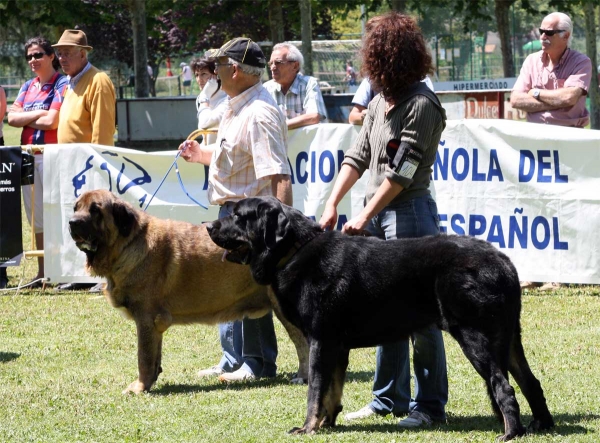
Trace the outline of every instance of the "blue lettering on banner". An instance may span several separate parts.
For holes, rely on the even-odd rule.
[[[327,183],[331,182],[331,181],[335,175],[336,169],[335,164],[335,160],[332,153],[329,151],[323,151],[319,161],[319,176],[322,182]],[[328,166],[328,172],[325,172],[326,169],[325,164],[327,159]]]
[[[494,179],[502,183],[504,179],[496,149],[491,149],[489,153],[489,158],[487,166],[487,171],[480,166],[480,154],[481,150],[474,148],[471,157],[465,148],[459,147],[452,152],[452,157],[450,158],[450,148],[438,149],[433,167],[433,180],[448,180],[448,171],[450,170],[452,178],[457,181],[463,181],[469,178],[472,181],[491,181]]]
[[[520,150],[519,171],[518,182],[526,183],[532,180],[537,171],[537,183],[549,183],[554,181],[556,183],[568,183],[568,175],[561,174],[560,169],[559,151],[537,150],[537,161],[533,152],[529,150]],[[552,176],[552,169],[554,169],[554,176]]]
[[[467,219],[463,214],[440,214],[440,230],[443,234],[448,232],[448,227],[444,225],[450,220],[450,227],[451,233],[462,235],[468,235],[482,238],[491,243],[497,244],[500,249],[508,248],[513,250],[518,242],[520,249],[528,249],[530,245],[539,250],[551,249],[556,250],[569,250],[569,242],[560,240],[559,222],[558,217],[547,218],[543,216],[536,216],[530,221],[529,216],[515,215],[508,216],[508,235],[505,235],[505,223],[500,215],[487,216],[480,214],[469,214]],[[520,208],[515,208],[515,214],[520,214],[524,211]]]
[[[337,172],[339,172],[345,154],[341,149],[337,151],[337,160],[333,151],[329,150],[324,150],[317,155],[317,151],[310,151],[310,157],[308,152],[300,151],[297,155],[295,161],[295,168],[288,157],[288,162],[291,172],[291,179],[292,185],[297,184],[306,184],[310,179],[310,183],[314,183],[318,180],[324,183],[329,183],[333,181]]]
[[[296,176],[299,184],[305,184],[308,178],[308,174],[306,171],[306,166],[302,167],[302,163],[308,163],[308,152],[302,151],[298,153],[296,160]],[[293,175],[292,171],[292,184],[294,184]],[[293,172],[293,167],[292,170]]]
[[[123,162],[116,179],[116,187],[118,194],[123,195],[132,187],[139,186],[152,182],[152,178],[144,168],[137,163],[123,156]],[[86,172],[93,168],[92,160],[96,157],[92,155],[86,160],[84,169],[72,178],[72,182],[74,189],[74,197],[79,197],[81,190],[87,182]],[[129,163],[142,174],[126,182],[123,187],[121,182],[125,182],[125,178],[132,174],[123,175],[127,166],[125,162]],[[105,160],[99,167],[101,171],[105,171],[108,175],[109,189],[112,193],[112,177],[108,163]],[[141,208],[144,204],[147,194],[145,194],[139,200]],[[101,154],[118,157],[118,154],[106,151]]]

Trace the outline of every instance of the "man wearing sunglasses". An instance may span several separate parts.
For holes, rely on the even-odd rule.
[[[263,85],[274,99],[286,117],[288,129],[292,129],[326,121],[327,115],[325,104],[316,78],[301,74],[304,61],[303,56],[295,45],[288,43],[281,43],[274,46],[268,65],[274,78]]]
[[[511,93],[511,107],[527,112],[527,122],[548,124],[582,128],[589,123],[589,113],[585,105],[586,96],[590,83],[592,67],[590,59],[585,55],[571,49],[572,33],[573,26],[570,17],[564,13],[554,12],[544,18],[539,30],[542,50],[527,57]],[[561,287],[560,283],[552,282],[545,283],[524,281],[520,284],[523,289],[538,288],[543,291],[552,291]]]
[[[527,57],[511,93],[511,107],[527,112],[527,122],[541,123],[582,128],[589,123],[589,113],[585,106],[586,95],[590,84],[592,67],[590,59],[585,55],[571,49],[572,33],[573,28],[571,18],[564,13],[554,12],[544,18],[539,30],[542,50]]]
[[[275,196],[285,204],[293,205],[289,165],[287,158],[287,130],[284,116],[260,81],[265,71],[266,59],[258,44],[247,38],[235,38],[216,50],[211,51],[206,55],[215,62],[215,72],[221,82],[221,88],[229,97],[225,111],[220,123],[215,144],[204,145],[194,141],[187,141],[180,145],[181,156],[187,161],[201,163],[209,166],[208,181],[208,197],[211,204],[220,205],[219,218],[230,215],[236,202],[246,197],[263,196]],[[262,377],[275,377],[276,371],[277,344],[271,312],[263,317],[220,324],[219,331],[223,355],[220,362],[216,366],[199,371],[199,377],[217,377],[224,382],[234,382]]]

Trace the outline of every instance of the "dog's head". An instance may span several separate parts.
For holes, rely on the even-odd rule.
[[[232,215],[208,224],[207,229],[212,240],[219,246],[227,250],[226,259],[231,262],[243,264],[250,264],[254,279],[260,284],[271,284],[279,261],[299,242],[313,237],[316,231],[322,231],[319,226],[296,209],[283,204],[274,197],[256,197],[242,200],[234,206]]]
[[[94,268],[94,259],[103,252],[114,249],[114,245],[121,239],[129,237],[138,225],[136,210],[128,203],[119,199],[107,190],[96,190],[83,193],[75,202],[73,215],[69,221],[69,227],[70,233],[78,248],[86,254],[88,267]]]

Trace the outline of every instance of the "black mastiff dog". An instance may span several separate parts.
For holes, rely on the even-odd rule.
[[[323,231],[320,226],[295,209],[280,203],[276,198],[248,198],[235,205],[233,215],[207,225],[209,235],[216,244],[226,249],[228,261],[250,265],[253,277],[260,284],[272,286],[285,317],[305,334],[310,346],[307,418],[302,428],[293,428],[291,433],[312,433],[322,426],[333,426],[342,407],[341,400],[350,349],[377,345],[407,337],[413,331],[434,323],[457,340],[466,356],[485,381],[494,412],[505,423],[505,432],[499,440],[507,441],[525,433],[513,387],[508,383],[508,372],[513,376],[530,405],[533,415],[529,430],[546,430],[554,425],[540,384],[531,371],[523,350],[520,325],[521,293],[517,272],[510,259],[487,242],[466,236],[440,236],[384,241],[375,238],[347,236],[336,231]]]

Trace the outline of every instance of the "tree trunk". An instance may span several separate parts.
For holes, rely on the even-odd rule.
[[[511,39],[509,13],[511,5],[513,4],[515,0],[495,0],[495,16],[500,39],[503,64],[504,77],[515,77],[515,69],[513,61],[513,54],[511,44]]]
[[[407,5],[408,1],[406,0],[389,0],[389,4],[391,9],[401,13],[405,13],[407,8]]]
[[[311,11],[311,0],[298,0],[300,9],[301,19],[302,53],[304,57],[304,74],[309,75],[313,75],[312,58],[312,34]]]
[[[135,97],[149,97],[149,76],[147,70],[148,63],[147,48],[146,13],[145,5],[147,0],[129,0],[128,4],[130,9],[133,35],[135,88]]]
[[[592,66],[592,74],[589,88],[590,108],[590,124],[592,129],[600,129],[600,98],[599,87],[597,50],[596,37],[595,8],[592,0],[588,0],[583,4],[585,19],[586,51],[591,60]],[[598,19],[600,23],[600,7]]]
[[[271,38],[273,46],[284,41],[284,25],[282,9],[281,0],[269,0],[269,18],[271,33]]]

